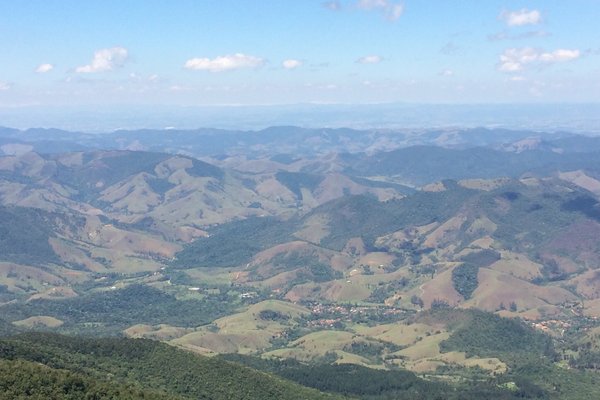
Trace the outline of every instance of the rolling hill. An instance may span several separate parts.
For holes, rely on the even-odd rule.
[[[230,359],[337,396],[414,399],[428,397],[568,398],[560,386],[580,395],[594,386],[600,295],[600,201],[600,172],[594,139],[562,134],[535,137],[533,132],[484,131],[375,132],[283,127],[257,132],[136,132],[120,132],[100,137],[49,131],[3,131],[0,164],[0,311],[6,322],[0,328],[5,334],[34,331],[164,340],[191,353],[245,355]],[[100,354],[75,349],[137,348],[149,370],[161,363],[180,363],[195,370],[199,357],[149,341],[111,341],[70,339],[41,336],[49,345],[26,350],[34,336],[26,335],[0,341],[19,348],[19,357],[4,357],[1,368],[23,370],[10,385],[20,384],[33,374],[45,374],[54,382],[77,382],[82,391],[106,390],[106,372],[120,377],[113,388],[132,397],[180,398],[209,395],[184,375],[178,375],[179,385],[136,368],[128,357],[116,356],[116,365]],[[321,398],[330,396],[259,373],[276,392],[253,392],[253,396],[294,398],[287,390]],[[44,137],[84,147],[86,151],[33,153]],[[373,385],[328,385],[312,368],[343,382],[345,372],[372,379]],[[67,359],[80,359],[91,368],[67,367]],[[222,388],[212,388],[224,399],[231,394]],[[35,363],[51,353],[45,368]],[[164,358],[153,360],[143,348]],[[161,384],[145,386],[152,379]],[[214,370],[228,369],[215,363]],[[119,375],[124,368],[135,372]],[[205,156],[201,161],[188,154]],[[122,150],[130,145],[140,150]]]

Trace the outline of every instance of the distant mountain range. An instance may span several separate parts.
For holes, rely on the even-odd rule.
[[[440,129],[434,130],[412,129],[375,129],[361,130],[342,128],[303,128],[291,126],[277,126],[255,131],[208,129],[182,130],[172,129],[119,130],[104,134],[93,134],[52,129],[29,129],[24,131],[0,127],[0,148],[4,154],[15,154],[31,151],[42,153],[58,153],[70,151],[97,150],[137,150],[186,154],[197,157],[217,157],[241,155],[252,158],[292,153],[295,157],[312,157],[333,152],[340,153],[366,152],[371,153],[418,145],[432,145],[450,148],[463,148],[486,146],[512,151],[537,148],[579,150],[589,151],[600,147],[600,139],[560,132],[474,128],[470,129]]]

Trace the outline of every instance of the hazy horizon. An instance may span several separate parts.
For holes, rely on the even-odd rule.
[[[18,107],[0,107],[0,126],[18,129],[51,128],[95,133],[110,132],[121,129],[183,129],[214,128],[240,130],[260,130],[271,126],[288,125],[312,128],[401,129],[466,128],[477,127],[557,131],[564,130],[582,133],[595,134],[599,132],[600,120],[600,103],[574,104],[420,104],[398,103],[368,104],[304,104],[249,106],[245,105],[185,106],[137,106],[115,107],[111,106],[97,107],[90,106],[52,107],[40,106]]]

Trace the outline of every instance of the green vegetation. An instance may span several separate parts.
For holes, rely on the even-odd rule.
[[[318,255],[310,252],[294,251],[288,251],[290,252],[280,253],[271,258],[270,263],[272,266],[269,271],[269,277],[282,272],[298,269],[297,278],[289,285],[295,285],[309,281],[318,282],[324,282],[336,279],[340,279],[343,275],[338,271],[333,270],[330,266],[320,261]],[[253,270],[251,274],[252,279],[257,280],[264,279],[266,276],[260,276]]]
[[[50,300],[37,300],[25,303],[10,304],[2,307],[3,317],[11,321],[21,320],[32,316],[45,315],[57,318],[65,322],[59,331],[73,333],[82,332],[95,335],[113,335],[132,325],[139,323],[152,324],[167,324],[177,326],[197,326],[206,324],[221,316],[231,313],[239,296],[230,299],[227,293],[206,296],[201,300],[177,300],[174,296],[145,285],[132,285],[123,289],[95,293],[58,301]]]
[[[368,187],[377,188],[390,188],[395,190],[400,193],[408,195],[417,192],[414,188],[396,183],[392,182],[376,180],[364,178],[363,177],[351,176],[352,181],[364,186]]]
[[[4,364],[17,368],[5,378],[0,378],[0,383],[16,375],[14,386],[27,385],[25,376],[32,370],[31,362],[35,362],[39,372],[43,368],[51,371],[48,377],[43,373],[31,383],[37,387],[37,382],[47,380],[49,391],[65,382],[68,393],[96,393],[112,384],[109,394],[123,387],[122,395],[110,397],[77,397],[93,399],[116,398],[122,399],[153,398],[208,399],[220,400],[247,399],[332,399],[336,398],[273,376],[218,359],[202,357],[155,341],[139,339],[87,339],[61,336],[50,334],[27,334],[0,340],[0,358]],[[71,397],[54,397],[58,399],[75,399]],[[159,395],[146,391],[161,391]],[[140,397],[147,393],[149,397]]]
[[[0,400],[88,400],[108,400],[119,399],[136,400],[140,399],[149,400],[176,399],[180,398],[156,391],[144,390],[131,384],[118,383],[94,379],[78,373],[48,367],[37,363],[19,360],[15,361],[0,360]]]
[[[403,181],[412,183],[416,185],[422,185],[446,179],[493,178],[502,177],[518,177],[527,172],[537,173],[547,177],[557,171],[569,171],[581,169],[597,170],[597,155],[591,152],[571,153],[558,154],[552,151],[534,150],[517,153],[501,151],[483,147],[473,147],[465,149],[451,149],[433,146],[413,146],[388,152],[381,152],[370,155],[359,154],[347,157],[349,167],[346,173],[363,176],[401,176]]]
[[[454,215],[468,198],[477,192],[457,186],[454,182],[449,181],[444,183],[452,189],[440,192],[419,192],[399,200],[392,200],[385,202],[380,202],[373,196],[364,195],[348,196],[327,203],[313,210],[309,215],[324,214],[328,217],[330,234],[320,242],[323,246],[340,251],[351,237],[362,237],[366,245],[372,248],[376,237],[413,225],[424,225],[436,221],[443,221]]]
[[[600,352],[596,351],[591,351],[587,350],[580,353],[578,357],[574,357],[570,360],[570,364],[572,367],[586,369],[596,370],[600,370]]]
[[[590,196],[586,195],[580,195],[565,202],[560,206],[563,210],[571,212],[578,212],[598,221],[600,221],[600,208],[597,200]]]
[[[389,297],[404,289],[408,285],[409,281],[407,278],[403,277],[398,280],[393,281],[389,283],[380,282],[372,292],[368,299],[370,301],[377,303],[383,303]],[[413,297],[417,297],[416,295]]]
[[[531,395],[537,395],[538,398],[547,399],[574,400],[583,400],[600,398],[600,376],[595,372],[590,372],[575,370],[570,370],[550,363],[544,359],[532,359],[531,362],[521,364],[515,367],[513,371],[507,376],[500,380],[503,382],[513,382],[522,390]]]
[[[14,334],[18,333],[19,331],[16,326],[2,319],[0,319],[0,337],[8,336]]]
[[[291,191],[300,199],[302,199],[301,189],[306,188],[311,191],[315,190],[324,178],[323,176],[314,174],[298,172],[279,171],[275,174],[276,179]]]
[[[321,263],[316,263],[314,264],[309,264],[308,269],[299,273],[297,281],[298,283],[306,281],[319,282],[325,282],[330,281],[336,279],[340,279],[344,276],[340,271],[335,271],[328,265]]]
[[[452,279],[453,285],[456,291],[460,294],[466,299],[470,299],[472,294],[478,286],[478,275],[479,267],[475,265],[468,263],[464,263],[452,269]]]
[[[482,249],[484,250],[475,251],[461,257],[461,260],[465,262],[473,265],[479,267],[486,267],[501,259],[501,255],[499,252],[489,249]]]
[[[55,173],[54,179],[58,182],[78,190],[78,198],[82,200],[92,200],[95,193],[130,176],[143,172],[153,173],[156,165],[172,156],[162,153],[140,152],[124,151],[115,153],[104,153],[100,152],[84,153],[83,157],[84,165],[75,167],[67,167],[61,164]],[[104,185],[96,186],[97,182],[102,182]]]
[[[220,225],[210,231],[210,237],[197,239],[177,254],[173,266],[181,268],[204,267],[229,267],[241,265],[250,261],[253,255],[267,248],[284,242],[291,238],[292,226],[273,217],[255,217],[244,220],[232,222]]]
[[[60,215],[33,208],[13,207],[0,206],[0,260],[5,261],[10,261],[18,263],[26,263],[34,264],[58,262],[58,258],[49,243],[49,238],[55,235],[52,231],[55,221],[61,220]]]
[[[269,160],[287,165],[291,164],[299,159],[292,154],[288,154],[284,153],[285,154],[277,154],[269,158],[271,159]]]
[[[268,370],[295,382],[324,391],[338,393],[348,396],[389,398],[400,399],[425,398],[432,399],[439,398],[447,387],[446,385],[424,381],[412,373],[404,370],[382,371],[356,365],[332,365],[322,364],[313,366],[273,361],[270,365]]]
[[[544,357],[550,360],[554,358],[555,354],[551,338],[535,330],[516,319],[501,318],[497,315],[476,310],[469,310],[465,311],[448,309],[444,310],[433,311],[432,316],[448,320],[451,326],[452,333],[449,338],[441,343],[440,347],[442,351],[461,351],[470,356],[489,357],[497,357],[504,361],[514,364],[530,357],[537,358]]]
[[[419,378],[414,373],[400,369],[384,370],[377,370],[357,365],[345,364],[338,365],[320,364],[303,364],[293,360],[266,360],[255,357],[231,354],[217,357],[245,365],[252,368],[269,372],[301,384],[323,391],[341,394],[355,398],[374,400],[431,400],[510,399],[546,399],[546,392],[538,389],[534,394],[532,390],[525,390],[521,388],[538,387],[522,379],[522,384],[514,390],[507,389],[494,379],[478,382],[451,384]]]
[[[112,179],[117,181],[140,172],[153,172],[154,167],[159,163],[169,158],[170,156],[164,153],[158,153],[138,151],[128,151],[124,152],[120,152],[112,156],[101,158],[101,163],[105,165],[109,169],[112,174],[117,174]]]
[[[283,323],[287,322],[290,318],[290,316],[286,314],[277,311],[271,310],[263,310],[259,312],[258,316],[261,320],[268,321],[278,321]]]
[[[571,197],[567,192],[554,190],[548,191],[538,187],[531,188],[519,183],[512,183],[511,185],[490,192],[480,198],[475,207],[486,212],[486,214],[498,227],[493,236],[498,239],[509,249],[528,252],[551,239],[557,232],[571,224],[579,217],[574,210],[566,210],[563,205],[569,202]],[[505,201],[510,204],[505,206],[499,206],[499,202]],[[513,193],[519,193],[518,197]]]
[[[189,159],[192,161],[192,167],[186,169],[186,172],[192,176],[197,177],[210,177],[215,178],[219,180],[223,178],[224,172],[219,168],[211,164],[192,158]]]
[[[155,178],[157,179],[147,179],[147,181],[146,181],[150,187],[154,192],[158,194],[163,195],[169,190],[175,187],[176,185],[172,183],[165,179],[161,179]]]

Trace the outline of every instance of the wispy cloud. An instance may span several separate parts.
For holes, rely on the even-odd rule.
[[[139,83],[143,83],[147,82],[152,83],[156,83],[160,81],[161,77],[157,74],[151,74],[146,76],[138,74],[138,73],[133,72],[129,74],[130,81]]]
[[[362,10],[371,11],[377,11],[382,13],[386,19],[391,21],[395,21],[399,19],[402,15],[404,11],[404,3],[398,3],[388,0],[357,0],[356,7]]]
[[[339,88],[337,85],[331,83],[319,84],[313,84],[309,83],[304,85],[305,87],[318,89],[321,90],[335,90]]]
[[[35,70],[36,73],[46,73],[51,71],[55,67],[51,64],[47,63],[42,63],[44,64],[40,64]]]
[[[355,62],[361,64],[377,64],[384,60],[381,56],[375,55],[369,55],[362,57],[358,58]]]
[[[541,30],[537,30],[535,31],[529,31],[517,34],[512,34],[506,31],[504,31],[494,34],[488,35],[488,40],[492,41],[511,40],[518,40],[534,38],[546,37],[551,36],[551,33]]]
[[[250,55],[246,55],[241,53],[237,53],[232,55],[219,56],[213,59],[207,58],[193,58],[186,61],[183,68],[194,70],[200,70],[214,72],[220,72],[245,68],[256,68],[262,66],[266,62],[262,58]]]
[[[497,66],[499,71],[506,72],[518,72],[523,70],[527,65],[534,64],[550,64],[575,60],[581,56],[580,50],[574,49],[559,49],[549,52],[529,47],[523,48],[510,48],[505,50],[500,56],[500,60]]]
[[[528,10],[527,8],[523,8],[516,11],[505,11],[501,12],[499,18],[504,21],[509,26],[515,26],[534,25],[539,24],[542,20],[542,16],[539,10]]]
[[[90,64],[75,68],[75,72],[80,73],[89,73],[110,71],[123,66],[128,59],[128,50],[122,47],[112,47],[114,48],[109,48],[97,50],[94,54],[94,56]]]
[[[288,60],[284,60],[282,63],[283,68],[288,69],[288,70],[295,69],[303,65],[302,61],[295,59],[286,59]]]
[[[450,41],[440,48],[440,53],[447,55],[453,55],[458,53],[461,52],[461,48],[457,45],[454,42]]]
[[[344,9],[351,9],[365,11],[369,12],[372,11],[380,13],[383,17],[389,21],[396,21],[403,15],[405,7],[403,3],[390,0],[354,0],[344,3],[339,0],[323,1],[322,6],[332,11],[340,11]]]
[[[11,85],[5,82],[0,81],[0,91],[5,91],[10,89],[11,87]]]
[[[445,69],[441,71],[440,71],[438,75],[446,77],[449,77],[454,75],[454,71],[453,71],[449,69]]]
[[[521,82],[526,81],[526,78],[522,76],[518,75],[517,76],[513,76],[507,79],[510,81],[515,82]]]

